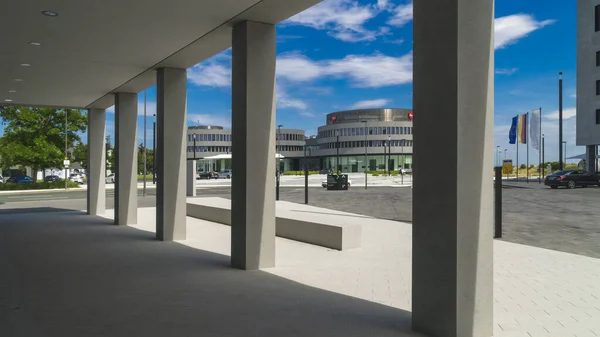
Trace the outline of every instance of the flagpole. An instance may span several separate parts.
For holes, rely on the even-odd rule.
[[[525,130],[526,136],[525,138],[526,142],[526,146],[527,150],[526,152],[527,158],[526,162],[527,168],[526,172],[527,176],[527,184],[529,181],[529,134],[528,130],[529,120],[529,110],[526,114],[525,123]]]
[[[516,175],[516,180],[518,183],[519,177],[519,154],[519,141],[520,135],[519,135],[516,142],[516,162],[517,166]],[[520,119],[520,116],[519,117]]]
[[[540,127],[538,149],[539,160],[538,169],[538,183],[541,184],[542,170],[543,170],[542,165],[542,158],[541,160],[542,154],[541,156],[542,150],[541,146],[542,128],[542,107],[540,107],[539,110],[539,123]]]

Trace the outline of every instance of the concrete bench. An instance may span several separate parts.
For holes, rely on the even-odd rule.
[[[343,250],[361,247],[362,228],[360,224],[366,217],[310,206],[278,201],[276,212],[276,235],[280,237],[334,249]],[[207,198],[187,198],[187,215],[196,218],[226,225],[231,225],[231,200],[223,198],[211,197]]]

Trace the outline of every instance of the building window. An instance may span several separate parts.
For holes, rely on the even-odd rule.
[[[596,83],[596,95],[600,95],[600,80],[597,80]]]
[[[600,109],[596,109],[596,124],[600,124]]]
[[[600,5],[596,5],[598,6],[595,6],[595,32],[596,32],[600,31]]]

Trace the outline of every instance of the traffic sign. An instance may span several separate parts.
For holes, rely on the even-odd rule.
[[[69,166],[70,164],[70,160],[64,160],[63,162],[64,166]]]

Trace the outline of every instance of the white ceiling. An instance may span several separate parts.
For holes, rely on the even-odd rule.
[[[89,108],[106,108],[114,105],[113,92],[139,92],[155,84],[155,69],[161,67],[188,68],[231,46],[231,28],[237,21],[250,20],[276,24],[322,0],[78,0],[19,0],[4,2],[0,7],[0,104],[7,104],[4,99],[11,99],[10,104],[60,107]],[[41,14],[45,9],[59,13],[57,17],[48,17]],[[40,42],[41,46],[30,46],[31,41]],[[29,63],[32,67],[22,67],[22,63]],[[17,77],[24,81],[16,82]]]

